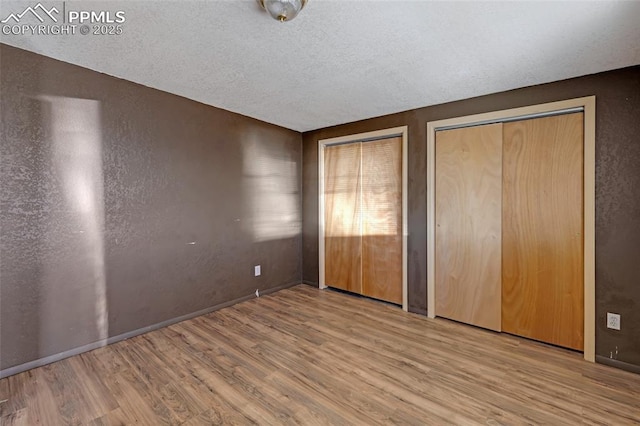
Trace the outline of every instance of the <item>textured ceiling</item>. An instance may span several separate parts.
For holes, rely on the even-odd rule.
[[[71,1],[43,1],[43,6],[86,10],[125,11],[122,35],[103,36],[95,35],[43,36],[1,35],[2,42],[299,131],[305,131],[424,106],[446,102],[628,66],[640,64],[640,1],[530,2],[344,1],[312,0],[294,21],[282,24],[270,18],[253,0],[209,1]],[[0,19],[38,3],[1,1]]]

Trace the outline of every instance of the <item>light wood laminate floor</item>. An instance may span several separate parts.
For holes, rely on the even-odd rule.
[[[203,316],[1,380],[0,395],[0,417],[1,425],[72,424],[108,425],[125,424],[161,425],[166,424],[202,425],[209,424],[392,424],[604,424],[615,425],[640,423],[640,375],[583,361],[580,354],[502,334],[490,332],[444,320],[431,320],[378,302],[302,285],[264,296]]]

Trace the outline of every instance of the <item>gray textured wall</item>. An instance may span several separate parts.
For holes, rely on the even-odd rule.
[[[257,288],[264,290],[301,281],[301,134],[11,47],[0,45],[1,140],[0,160],[0,369],[11,367],[252,294]],[[262,277],[253,278],[253,265],[262,264]]]
[[[618,70],[419,109],[315,131],[303,133],[303,281],[312,284],[318,283],[318,207],[317,140],[404,125],[409,125],[408,264],[409,310],[426,314],[426,123],[430,121],[592,95],[596,96],[596,354],[605,357],[615,356],[620,361],[640,366],[640,66]],[[606,311],[621,314],[622,331],[607,330],[605,326]]]

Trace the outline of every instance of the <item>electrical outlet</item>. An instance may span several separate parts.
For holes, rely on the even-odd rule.
[[[257,265],[255,266],[254,267],[254,276],[258,277],[259,276],[261,275],[261,265]]]
[[[620,330],[620,322],[621,322],[619,314],[611,313],[607,313],[607,328],[616,330]]]

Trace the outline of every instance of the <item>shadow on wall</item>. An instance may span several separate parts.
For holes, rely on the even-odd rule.
[[[40,97],[48,112],[50,139],[51,178],[50,189],[46,194],[46,203],[49,209],[49,216],[43,237],[50,246],[50,251],[59,253],[67,260],[65,268],[59,268],[58,259],[43,259],[43,278],[49,284],[41,287],[48,292],[40,298],[41,346],[50,347],[61,332],[66,334],[70,330],[85,335],[85,341],[102,340],[108,338],[108,311],[106,293],[104,242],[104,211],[101,125],[99,101],[50,96]],[[58,319],[58,314],[65,305],[77,306],[86,303],[82,322],[68,316]],[[71,282],[83,282],[82,286],[70,287],[64,284]]]
[[[2,151],[1,231],[2,261],[2,320],[13,327],[2,327],[2,368],[13,365],[26,358],[30,360],[67,350],[68,335],[77,345],[107,339],[108,329],[104,245],[104,208],[100,103],[94,100],[52,96],[23,97],[31,116],[22,118],[20,130],[29,134],[12,134],[6,122]]]
[[[244,227],[246,233],[251,234],[255,243],[292,238],[301,235],[301,208],[299,204],[300,194],[298,171],[298,166],[292,152],[283,149],[275,150],[271,149],[260,141],[259,135],[255,132],[250,132],[243,137],[242,146],[244,210],[246,214],[248,223]]]

